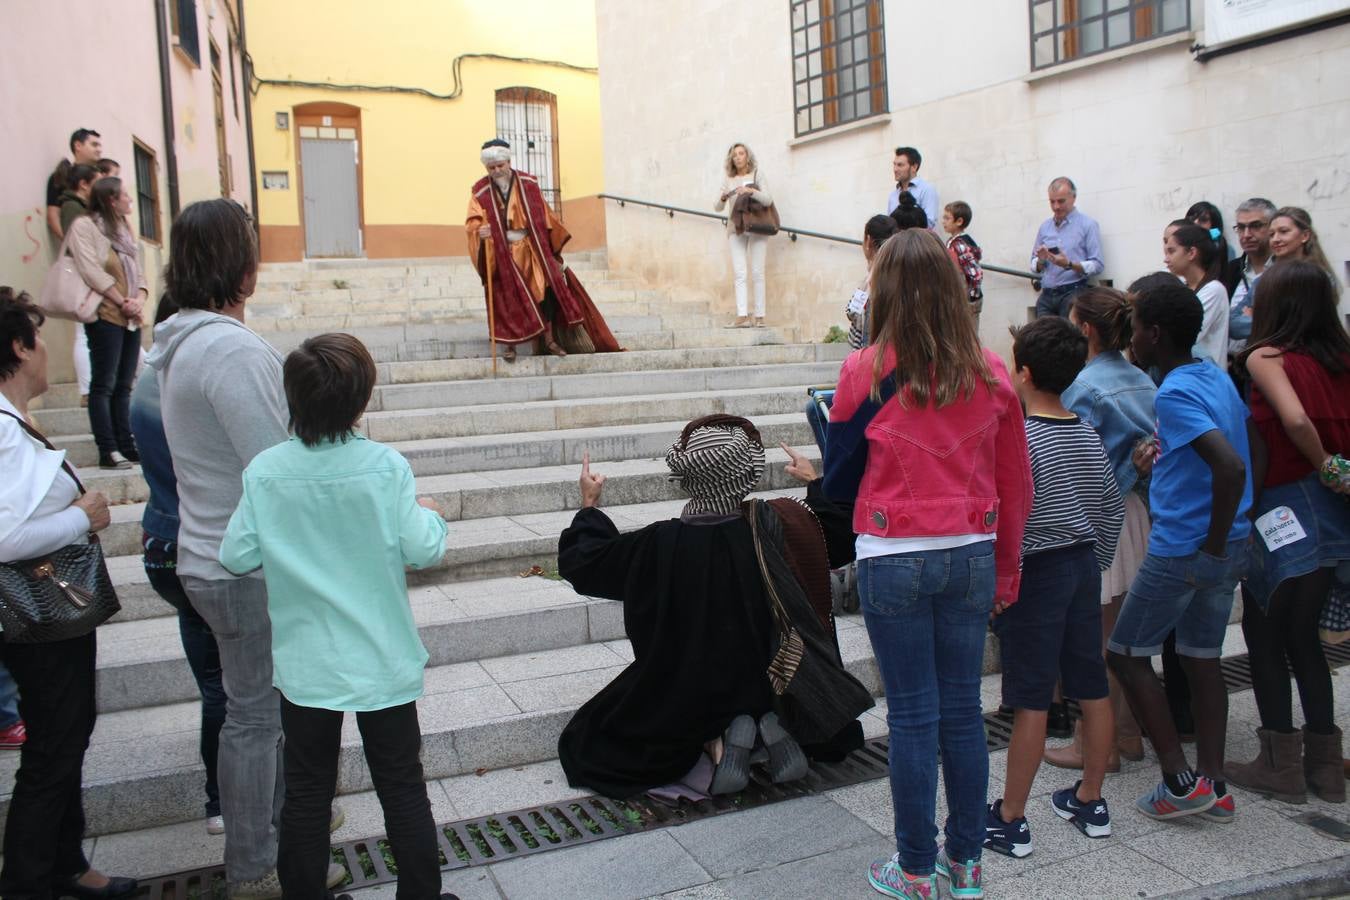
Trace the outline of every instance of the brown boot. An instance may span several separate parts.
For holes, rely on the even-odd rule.
[[[1307,801],[1302,758],[1303,739],[1298,732],[1285,734],[1258,727],[1257,733],[1260,744],[1259,756],[1250,763],[1226,763],[1223,769],[1224,778],[1229,782],[1287,803],[1302,804]]]
[[[1310,732],[1305,725],[1303,729],[1303,746],[1304,752],[1303,769],[1308,789],[1319,798],[1327,802],[1341,803],[1346,801],[1346,792],[1342,751],[1342,732],[1338,727],[1331,735],[1323,735]]]

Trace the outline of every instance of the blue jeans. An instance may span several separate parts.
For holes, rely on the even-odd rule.
[[[219,739],[218,772],[222,811],[225,822],[225,864],[227,880],[232,883],[263,878],[277,865],[277,827],[284,795],[279,691],[272,686],[271,630],[266,587],[261,579],[246,578],[210,580],[179,576],[192,605],[210,627],[218,646],[226,698],[226,720]]]
[[[221,814],[217,772],[217,762],[220,734],[226,715],[226,697],[223,686],[219,651],[210,627],[193,608],[173,567],[151,564],[157,555],[147,556],[145,568],[150,584],[158,595],[177,610],[181,644],[202,698],[199,747],[206,774],[205,791],[206,795],[205,814],[209,817]],[[146,536],[147,551],[157,548],[170,559],[176,558],[176,545]]]
[[[16,683],[6,667],[0,662],[0,729],[7,728],[19,720],[18,705],[18,692]]]
[[[823,459],[825,451],[826,435],[826,427],[828,423],[828,414],[820,408],[820,404],[816,398],[823,395],[822,399],[827,409],[832,406],[834,391],[818,392],[810,397],[805,407],[805,414]]]
[[[1163,557],[1148,553],[1127,594],[1108,642],[1108,650],[1124,656],[1159,656],[1169,634],[1175,629],[1177,655],[1195,658],[1216,658],[1220,657],[1234,598],[1234,591],[1246,568],[1248,544],[1246,538],[1228,543],[1226,557],[1218,558],[1198,550],[1189,556]]]
[[[988,753],[981,707],[980,684],[986,632],[995,592],[995,565],[992,542],[983,541],[955,549],[906,553],[858,561],[861,607],[887,695],[890,746],[889,765],[897,847],[903,869],[915,875],[933,874],[935,866],[937,764],[940,745],[948,812],[945,830],[947,854],[956,861],[981,858],[988,775]]]
[[[1085,279],[1071,284],[1043,288],[1037,299],[1035,315],[1038,318],[1049,315],[1055,315],[1067,318],[1074,296],[1089,285]]]

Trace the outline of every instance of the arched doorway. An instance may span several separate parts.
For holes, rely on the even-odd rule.
[[[305,255],[309,258],[364,256],[362,227],[363,221],[360,111],[358,107],[336,102],[317,102],[295,106],[293,111],[296,124],[300,215],[305,237]]]

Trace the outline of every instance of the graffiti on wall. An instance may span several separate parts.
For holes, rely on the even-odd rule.
[[[24,265],[31,263],[43,249],[43,242],[33,235],[32,228],[35,221],[45,225],[45,218],[41,209],[34,207],[31,213],[25,215],[23,228],[25,237],[33,246],[32,252],[21,254],[21,260]]]

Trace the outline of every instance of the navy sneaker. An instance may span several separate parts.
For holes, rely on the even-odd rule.
[[[1088,838],[1105,838],[1111,835],[1111,825],[1108,807],[1104,798],[1085,802],[1078,800],[1076,794],[1082,781],[1078,781],[1073,787],[1057,791],[1052,796],[1051,802],[1052,808],[1057,815],[1073,824]]]
[[[987,806],[985,847],[998,853],[1018,859],[1031,855],[1032,847],[1029,826],[1025,817],[1020,817],[1011,822],[1004,822],[1000,812],[1002,799]]]

